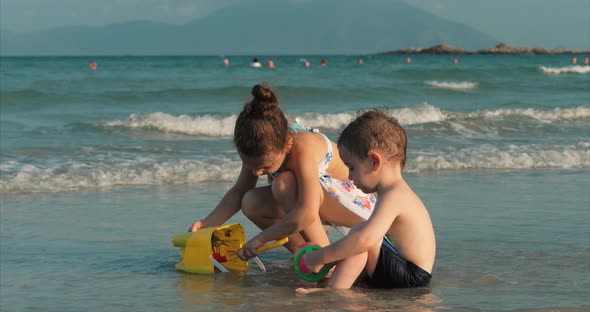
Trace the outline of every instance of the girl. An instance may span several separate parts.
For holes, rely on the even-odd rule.
[[[215,209],[205,218],[195,222],[188,231],[196,231],[202,228],[221,225],[240,210],[263,231],[248,241],[237,254],[241,259],[246,260],[260,254],[255,250],[268,242],[289,236],[289,241],[285,246],[292,252],[305,241],[312,241],[321,246],[327,246],[329,241],[322,224],[327,223],[350,227],[369,218],[375,202],[375,197],[371,194],[364,194],[348,180],[348,170],[340,158],[335,144],[324,135],[315,130],[299,126],[289,127],[287,120],[280,107],[277,97],[267,86],[259,84],[254,86],[251,92],[253,98],[245,104],[236,121],[233,141],[242,162],[242,168],[236,182],[223,197]],[[259,175],[267,174],[271,185],[256,187]]]

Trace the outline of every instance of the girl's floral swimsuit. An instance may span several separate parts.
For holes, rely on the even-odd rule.
[[[304,127],[300,125],[290,127],[296,134],[298,130],[305,130],[317,133],[323,137],[327,145],[327,152],[324,158],[318,166],[318,172],[320,184],[331,196],[337,200],[348,209],[366,220],[370,217],[374,209],[376,199],[373,193],[369,194],[364,193],[354,185],[352,181],[340,181],[327,172],[329,165],[333,155],[333,149],[330,140],[316,129]],[[273,173],[268,175],[269,183],[271,183],[274,177],[287,169],[286,167],[287,157],[279,169]],[[339,231],[348,231],[337,227]]]

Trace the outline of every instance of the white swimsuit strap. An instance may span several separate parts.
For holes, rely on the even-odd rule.
[[[331,142],[327,136],[321,133],[319,133],[324,139],[327,145],[327,151],[326,155],[320,164],[319,167],[320,172],[326,172],[328,168],[332,157],[333,151],[332,145]]]

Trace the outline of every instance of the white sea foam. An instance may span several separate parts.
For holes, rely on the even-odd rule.
[[[402,125],[410,125],[442,121],[448,118],[448,113],[445,112],[434,106],[430,105],[426,103],[421,104],[413,107],[409,107],[397,109],[390,109],[387,113],[392,116],[399,120]]]
[[[590,73],[590,66],[586,65],[575,65],[575,66],[553,67],[539,66],[539,68],[542,72],[547,74],[558,75],[566,73],[572,73],[583,74]]]
[[[445,81],[425,81],[424,84],[434,87],[439,88],[453,90],[468,90],[476,88],[479,84],[475,82],[465,81],[459,81],[455,82]]]
[[[15,161],[11,160],[3,163],[0,163],[0,171],[9,171],[14,169],[14,168],[19,166],[19,163]]]
[[[396,109],[389,109],[385,111],[387,114],[397,118],[402,125],[408,125],[432,122],[444,120],[447,116],[438,108],[427,104],[427,103],[423,103],[416,106]],[[326,114],[309,113],[298,116],[304,123],[307,126],[325,129],[340,129],[344,127],[360,114],[362,111],[358,112],[349,112]]]
[[[204,161],[189,159],[169,161],[158,161],[145,157],[139,157],[135,159],[112,159],[93,162],[80,162],[63,164],[45,167],[14,163],[0,166],[2,173],[0,177],[0,191],[5,192],[55,192],[94,188],[136,185],[147,186],[169,184],[196,184],[208,182],[234,182],[241,170],[241,163],[238,158],[212,158]],[[544,168],[582,169],[590,169],[590,141],[583,141],[573,145],[547,146],[533,144],[525,145],[494,146],[487,144],[466,148],[449,148],[442,150],[409,150],[409,159],[406,167],[408,172],[441,171],[493,169],[516,169],[520,170]]]
[[[127,120],[118,120],[105,123],[104,125],[108,127],[124,127],[134,129],[154,129],[166,132],[172,132],[193,135],[222,136],[232,136],[236,119],[236,115],[224,116],[218,116],[206,115],[193,117],[186,115],[175,116],[165,113],[158,112],[146,115],[132,114]]]
[[[575,168],[590,168],[590,144],[587,140],[574,145],[554,146],[550,147],[532,144],[528,145],[510,145],[506,147],[501,147],[490,145],[483,145],[467,148],[449,148],[444,151],[428,152],[419,150],[414,158],[410,157],[408,161],[408,170],[415,171],[450,170],[485,169],[523,169],[556,168],[570,169]]]
[[[130,185],[194,184],[211,181],[223,182],[235,180],[241,169],[241,164],[238,160],[222,159],[209,159],[207,162],[196,160],[158,161],[148,158],[142,157],[134,160],[122,159],[115,159],[107,162],[62,164],[51,167],[39,167],[31,165],[23,165],[18,172],[11,174],[3,173],[0,179],[0,191],[5,192],[53,192],[94,188]]]
[[[386,110],[386,113],[398,119],[403,126],[446,121],[455,122],[468,119],[495,119],[507,117],[517,117],[528,118],[546,122],[551,122],[577,120],[584,120],[590,118],[590,106],[583,106],[568,108],[557,108],[550,110],[543,110],[531,108],[486,110],[467,112],[449,112],[425,103],[413,106]],[[133,129],[147,129],[156,130],[168,133],[177,133],[191,135],[200,135],[216,137],[232,137],[236,115],[215,116],[207,115],[193,117],[185,115],[175,116],[164,113],[158,112],[146,115],[132,114],[126,119],[106,122],[101,125],[105,127],[119,127]],[[286,116],[292,120],[300,118],[306,126],[332,130],[340,130],[363,111],[355,112],[330,113],[326,114],[314,113]]]
[[[506,117],[525,117],[542,121],[559,121],[578,120],[582,120],[590,118],[590,106],[578,106],[580,107],[564,108],[557,108],[550,110],[540,110],[531,108],[521,109],[503,109],[479,111],[468,113],[462,113],[456,114],[456,118],[477,118],[486,119]]]

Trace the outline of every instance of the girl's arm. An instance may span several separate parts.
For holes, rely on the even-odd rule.
[[[193,232],[203,228],[221,225],[238,212],[241,208],[241,202],[246,192],[254,188],[256,185],[258,177],[252,174],[252,172],[243,165],[242,166],[241,171],[236,182],[226,193],[213,211],[210,212],[208,216],[200,220],[195,221],[189,229],[189,232]]]
[[[291,152],[292,162],[289,168],[294,172],[297,182],[297,199],[293,207],[285,216],[268,228],[263,231],[253,238],[261,245],[269,241],[280,239],[303,230],[310,226],[313,222],[319,219],[319,214],[320,202],[322,194],[322,187],[319,182],[318,171],[318,165],[324,155],[322,149],[318,149],[308,142],[300,142],[296,149],[295,146]],[[260,246],[252,246],[256,248]],[[306,146],[303,148],[299,147]]]

